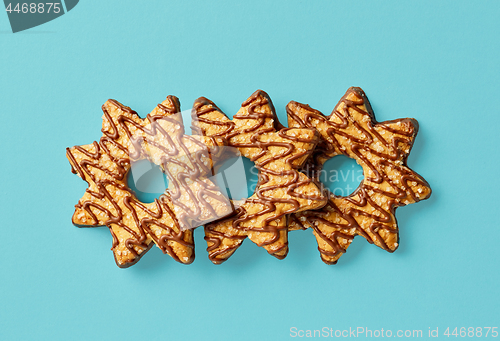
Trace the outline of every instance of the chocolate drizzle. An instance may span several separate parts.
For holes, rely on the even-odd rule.
[[[315,208],[324,205],[325,199],[311,180],[297,171],[310,154],[318,141],[317,132],[311,129],[284,128],[279,122],[269,97],[265,92],[258,90],[242,104],[242,108],[231,122],[213,102],[203,97],[196,100],[193,109],[194,131],[201,134],[226,138],[229,145],[238,148],[243,155],[253,161],[259,173],[258,182],[254,194],[237,210],[237,214],[225,221],[206,225],[206,237],[210,259],[215,263],[221,263],[229,257],[248,235],[259,245],[266,248],[269,253],[280,259],[285,257],[288,250],[286,238],[287,225],[286,218],[289,214],[311,207]],[[310,192],[298,190],[312,185]],[[261,237],[251,237],[261,233]],[[223,244],[223,239],[231,241]],[[301,149],[297,147],[300,143]]]
[[[206,179],[207,175],[212,175],[211,152],[216,153],[218,146],[225,144],[221,139],[193,137],[184,135],[179,102],[175,96],[168,96],[166,100],[147,116],[147,121],[140,119],[136,112],[111,99],[102,107],[104,115],[102,139],[90,145],[67,148],[67,156],[71,164],[73,172],[90,184],[84,196],[75,207],[73,223],[78,226],[108,226],[113,237],[112,249],[117,263],[121,268],[134,264],[155,242],[163,252],[168,254],[178,261],[187,264],[193,262],[194,254],[192,231],[188,229],[207,219],[215,220],[232,212],[231,205],[214,184]],[[160,165],[169,178],[169,189],[151,204],[145,204],[138,201],[126,183],[126,176],[132,162],[146,158]]]
[[[427,199],[431,193],[428,183],[419,175],[407,167],[406,161],[418,130],[418,122],[413,119],[403,119],[377,123],[367,97],[360,88],[350,88],[337,105],[330,116],[326,117],[320,112],[306,105],[291,101],[287,107],[289,117],[289,126],[302,127],[316,127],[323,138],[317,149],[304,168],[315,181],[319,184],[319,175],[324,162],[336,155],[342,154],[354,159],[363,167],[365,178],[356,191],[347,197],[340,197],[330,194],[330,199],[325,207],[319,210],[297,213],[292,220],[291,228],[298,229],[312,227],[317,238],[322,258],[326,263],[334,264],[345,251],[356,234],[392,253],[398,246],[398,229],[394,211],[397,207]]]

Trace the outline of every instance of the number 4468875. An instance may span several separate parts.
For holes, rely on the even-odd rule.
[[[498,333],[497,328],[499,327],[476,327],[478,328],[470,327],[466,328],[465,326],[460,328],[456,327],[450,332],[450,326],[445,331],[443,335],[448,337],[452,336],[459,337],[473,337],[477,338],[482,337],[498,337]]]
[[[27,14],[25,13],[50,13],[51,11],[54,13],[60,13],[61,10],[60,3],[22,3],[24,4],[17,3],[13,9],[11,3],[9,3],[6,8],[6,11],[10,13],[14,12]]]

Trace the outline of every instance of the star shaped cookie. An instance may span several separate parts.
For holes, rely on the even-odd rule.
[[[232,205],[228,199],[208,177],[213,175],[212,154],[217,154],[225,143],[224,139],[199,136],[185,136],[178,98],[169,95],[166,100],[160,104],[143,120],[134,111],[114,100],[109,100],[101,107],[104,113],[101,139],[93,144],[68,148],[67,155],[73,171],[88,183],[88,188],[76,206],[72,221],[76,226],[108,226],[113,237],[112,248],[117,266],[127,267],[136,263],[145,252],[154,244],[181,263],[190,264],[194,259],[193,236],[192,228],[225,216],[233,212]],[[169,185],[165,193],[152,203],[141,203],[127,185],[127,174],[131,169],[131,163],[142,159],[148,159],[161,167],[168,177]]]
[[[193,109],[194,131],[206,136],[226,138],[229,146],[238,148],[242,155],[253,161],[259,173],[259,180],[254,193],[237,210],[237,214],[227,219],[206,225],[205,232],[208,245],[209,258],[216,264],[222,263],[229,258],[247,237],[258,245],[264,248],[272,255],[282,260],[288,253],[288,226],[287,218],[292,213],[321,207],[326,204],[326,199],[316,184],[304,174],[298,171],[310,155],[319,140],[318,132],[311,128],[284,128],[279,122],[270,98],[264,91],[258,90],[243,103],[240,110],[231,120],[211,101],[203,97],[195,101]]]
[[[398,227],[395,215],[395,208],[429,198],[431,190],[427,182],[419,175],[408,167],[406,162],[418,130],[417,120],[407,118],[378,123],[375,119],[371,106],[364,92],[359,88],[352,88],[348,90],[337,105],[330,116],[326,117],[320,112],[306,105],[291,101],[287,106],[290,127],[314,127],[320,132],[322,140],[315,153],[304,168],[318,184],[321,168],[326,161],[334,156],[342,154],[354,159],[363,167],[364,179],[354,193],[347,197],[340,197],[329,194],[330,198],[326,206],[318,210],[310,210],[293,215],[290,229],[299,229],[312,228],[317,241],[322,260],[329,264],[334,264],[346,250],[356,235],[361,235],[368,241],[390,252],[397,250],[399,240]]]

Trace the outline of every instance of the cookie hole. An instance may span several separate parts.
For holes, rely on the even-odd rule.
[[[142,160],[131,163],[131,170],[127,173],[127,184],[139,201],[143,203],[152,203],[154,200],[159,198],[165,191],[168,186],[168,179],[159,166],[147,160]]]
[[[331,193],[337,196],[349,196],[356,190],[364,178],[363,169],[355,160],[343,155],[338,155],[325,162],[320,174],[320,180],[325,188],[329,189]]]
[[[249,198],[254,192],[258,179],[258,172],[254,163],[250,159],[240,156],[235,156],[227,159],[215,168],[215,180],[220,189],[226,192],[227,197],[232,200],[241,200]]]

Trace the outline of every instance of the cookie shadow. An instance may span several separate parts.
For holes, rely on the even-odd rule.
[[[331,267],[338,268],[343,268],[347,266],[352,266],[352,264],[361,263],[364,259],[362,255],[366,253],[366,249],[367,245],[374,246],[367,242],[367,240],[360,236],[356,236],[344,254],[339,258],[338,262]]]
[[[407,164],[408,164],[411,169],[412,165],[416,165],[420,159],[426,144],[425,139],[425,130],[419,130],[416,137],[415,138],[411,151],[407,159]]]
[[[398,223],[399,235],[400,240],[398,249],[393,253],[398,254],[408,254],[412,252],[413,248],[411,241],[416,239],[415,234],[419,232],[414,228],[418,228],[418,224],[412,224],[411,222],[414,217],[425,215],[439,199],[439,195],[433,192],[430,198],[426,200],[400,208],[396,212],[396,218]]]
[[[171,267],[170,263],[178,263],[174,260],[168,255],[163,253],[155,244],[147,253],[143,255],[139,261],[128,269],[134,272],[164,272],[166,267]],[[179,265],[183,265],[185,264],[179,263]]]
[[[228,260],[221,264],[217,265],[213,264],[208,258],[208,253],[206,250],[206,242],[202,239],[204,243],[203,255],[207,263],[209,263],[208,267],[217,271],[229,271],[236,275],[242,272],[250,271],[263,265],[267,262],[278,262],[281,261],[268,254],[266,250],[260,247],[259,247],[247,238]]]

